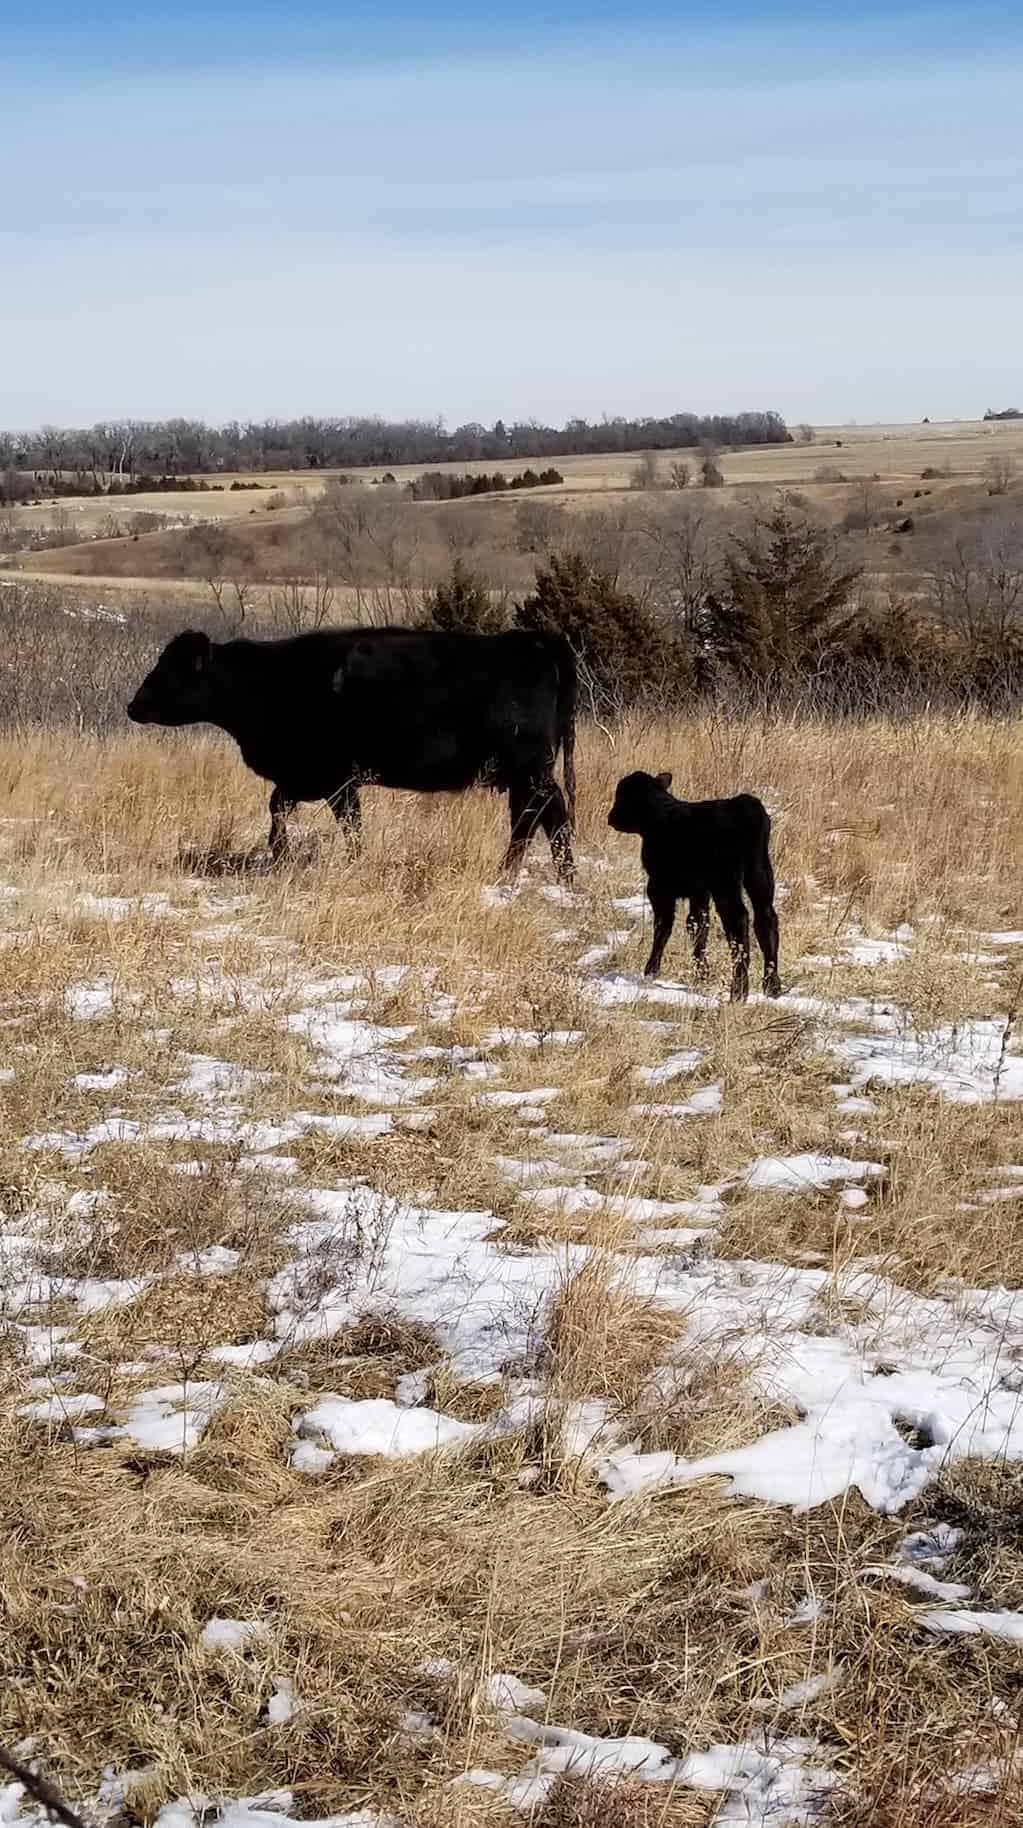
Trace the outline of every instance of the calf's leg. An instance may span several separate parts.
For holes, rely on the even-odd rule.
[[[269,806],[271,822],[268,844],[272,864],[282,863],[288,853],[287,817],[294,809],[296,802],[288,799],[279,787],[275,787],[271,795]]]
[[[694,961],[698,977],[706,974],[706,951],[709,937],[710,915],[710,896],[704,892],[690,897],[686,926],[692,944]]]
[[[749,918],[738,882],[716,889],[713,898],[733,958],[733,971],[730,996],[732,1001],[747,1001],[749,986]]]
[[[758,861],[756,867],[746,872],[745,885],[753,910],[754,932],[764,960],[763,991],[768,997],[777,997],[782,993],[778,969],[779,929],[774,903],[774,881],[773,870],[766,852]]]
[[[362,822],[361,803],[358,785],[355,781],[348,781],[330,797],[328,802],[341,831],[349,860],[356,858],[361,850],[362,834]]]
[[[652,949],[643,974],[648,977],[655,977],[659,974],[664,952],[674,926],[678,899],[673,894],[658,888],[648,881],[647,891],[654,919],[654,927]]]

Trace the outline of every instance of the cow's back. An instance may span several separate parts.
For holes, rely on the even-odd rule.
[[[504,788],[515,778],[551,767],[558,747],[558,671],[555,651],[543,638],[515,632],[495,637],[390,630],[372,631],[351,643],[339,669],[335,686],[344,733],[358,769],[386,786],[456,791],[483,777]]]
[[[223,647],[224,666],[231,673],[238,715],[233,729],[248,764],[297,800],[329,796],[355,774],[385,786],[423,791],[458,791],[483,778],[502,788],[552,767],[559,741],[559,646],[548,638],[517,631],[490,637],[388,628],[378,629],[325,629],[274,642],[230,642]]]

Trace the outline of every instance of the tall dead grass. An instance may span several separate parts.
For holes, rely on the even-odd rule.
[[[176,1088],[189,1052],[271,1075],[245,1090],[246,1116],[318,1109],[307,1048],[281,1024],[308,978],[405,963],[407,978],[371,989],[372,1018],[430,1029],[428,1005],[448,995],[455,1013],[429,1040],[472,1047],[496,1025],[535,1030],[539,1049],[496,1048],[508,1086],[557,1088],[555,1129],[628,1136],[649,1167],[592,1183],[674,1198],[738,1172],[754,1153],[840,1146],[832,1082],[840,1076],[799,1014],[763,1008],[600,1010],[583,993],[570,961],[627,923],[615,901],[642,888],[636,849],[605,827],[615,780],[632,767],[669,768],[687,797],[757,790],[773,810],[785,981],[825,996],[864,994],[905,1003],[921,1022],[953,1022],[1010,1006],[1013,968],[962,932],[1022,925],[1023,749],[1016,726],[963,718],[847,728],[702,716],[670,727],[632,721],[609,741],[587,730],[580,753],[580,897],[566,906],[538,892],[554,880],[539,843],[530,861],[532,887],[507,906],[483,905],[506,837],[500,801],[369,794],[366,853],[347,863],[323,809],[305,813],[306,852],[283,874],[264,870],[265,791],[220,740],[147,735],[103,742],[41,733],[0,740],[0,882],[19,891],[3,902],[4,1034],[16,1078],[0,1087],[0,1185],[6,1224],[50,1210],[53,1259],[74,1275],[163,1276],[136,1299],[76,1326],[84,1349],[65,1388],[128,1395],[153,1381],[151,1348],[166,1349],[159,1378],[224,1376],[209,1349],[260,1335],[294,1195],[243,1174],[231,1146],[210,1145],[202,1176],[172,1174],[191,1147],[110,1143],[81,1161],[21,1148],[26,1134],[85,1127],[113,1104],[142,1121],[170,1105],[198,1112]],[[450,1780],[478,1765],[520,1769],[480,1686],[497,1669],[544,1688],[549,1719],[594,1733],[651,1735],[677,1754],[777,1731],[819,1738],[843,1782],[835,1820],[887,1828],[986,1828],[1020,1819],[1013,1777],[1019,1651],[979,1637],[938,1643],[919,1629],[905,1593],[864,1578],[914,1523],[944,1517],[967,1530],[964,1565],[987,1604],[1019,1604],[1018,1480],[1004,1468],[960,1467],[898,1519],[882,1519],[855,1496],[802,1517],[728,1497],[718,1481],[617,1507],[530,1428],[435,1458],[340,1462],[315,1484],[287,1465],[290,1417],[319,1394],[392,1395],[398,1376],[432,1366],[435,1342],[394,1314],[320,1343],[290,1347],[260,1375],[228,1372],[229,1400],[183,1461],[119,1445],[90,1452],[19,1417],[28,1374],[0,1331],[0,1741],[31,1737],[74,1799],[90,1796],[104,1767],[135,1771],[129,1809],[144,1824],[179,1793],[233,1796],[290,1787],[304,1816],[372,1803],[416,1828],[506,1821],[505,1804]],[[352,1145],[311,1134],[295,1147],[300,1188],[363,1176],[394,1196],[496,1211],[517,1246],[541,1236],[591,1239],[603,1248],[538,1321],[537,1352],[557,1411],[597,1396],[650,1447],[707,1454],[778,1422],[723,1354],[666,1409],[649,1375],[684,1342],[685,1327],[632,1296],[619,1273],[631,1226],[528,1212],[493,1159],[528,1149],[513,1113],[485,1108],[441,1063],[430,1128]],[[871,1256],[912,1287],[1023,1281],[1023,1207],[972,1204],[983,1169],[1020,1161],[1019,1108],[949,1107],[920,1092],[878,1092],[865,1149],[889,1168],[885,1188],[855,1215],[814,1194],[782,1202],[746,1192],[729,1202],[718,1252],[839,1269]],[[709,1822],[715,1798],[626,1783],[611,1794],[563,1781],[537,1818],[548,1828]],[[634,1117],[635,1069],[689,1044],[704,1050],[695,1082],[723,1084],[722,1115],[681,1124]],[[839,958],[849,926],[878,934],[906,920],[918,934],[912,964],[800,966],[803,956]],[[270,1637],[244,1655],[203,1652],[199,1631],[216,1614],[263,1620]],[[467,1420],[488,1414],[494,1389],[445,1383],[429,1395]],[[173,1266],[214,1243],[240,1252],[234,1274],[208,1281]],[[87,1022],[68,1013],[69,987],[110,982],[112,1012]],[[277,1675],[289,1675],[304,1706],[286,1727],[270,1726],[265,1711]],[[68,1193],[103,1187],[111,1197],[87,1225],[61,1229]],[[949,1777],[995,1761],[1000,1775],[990,1796],[955,1794]],[[833,1689],[793,1707],[785,1691],[822,1670],[841,1672]],[[598,968],[638,971],[646,954],[638,931]],[[111,1095],[69,1085],[72,1074],[126,1071]],[[166,904],[94,907],[82,896],[166,896]],[[815,1623],[791,1623],[807,1592],[819,1601]],[[436,1656],[458,1666],[453,1683],[422,1670]],[[546,1039],[564,1027],[585,1031],[576,1049]],[[642,1024],[662,1015],[677,1025],[669,1041]],[[715,938],[712,972],[723,984],[729,961]],[[687,974],[681,933],[666,969]]]

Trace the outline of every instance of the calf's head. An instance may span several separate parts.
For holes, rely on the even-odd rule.
[[[143,681],[127,708],[127,715],[134,723],[176,726],[210,720],[214,699],[211,671],[213,645],[206,633],[187,631],[173,638],[162,651],[155,665]]]
[[[666,771],[655,776],[643,771],[636,771],[620,779],[616,790],[615,799],[608,816],[608,825],[618,831],[628,833],[642,833],[655,818],[673,779],[671,773]]]

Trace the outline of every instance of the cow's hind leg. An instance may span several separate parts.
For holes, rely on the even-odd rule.
[[[271,795],[269,806],[271,823],[268,843],[271,861],[275,865],[286,859],[288,849],[287,818],[294,809],[296,802],[287,798],[279,787],[275,787]]]
[[[733,958],[733,971],[731,987],[731,1001],[747,1001],[749,985],[749,918],[739,882],[715,890],[713,899]]]
[[[710,919],[710,894],[700,893],[690,897],[686,926],[692,945],[694,962],[698,976],[705,976],[707,971],[706,953],[709,935]]]
[[[758,859],[755,867],[745,873],[745,887],[753,909],[753,923],[757,941],[764,960],[763,990],[766,995],[773,998],[782,994],[778,968],[779,940],[779,927],[774,902],[774,874],[765,844],[763,855]]]
[[[330,797],[328,802],[340,829],[349,860],[354,860],[360,853],[362,841],[362,816],[360,795],[357,781],[348,781]]]
[[[563,792],[552,776],[543,785],[543,801],[540,812],[540,821],[549,842],[557,876],[562,885],[571,886],[575,879],[575,868],[571,842],[569,818]]]

